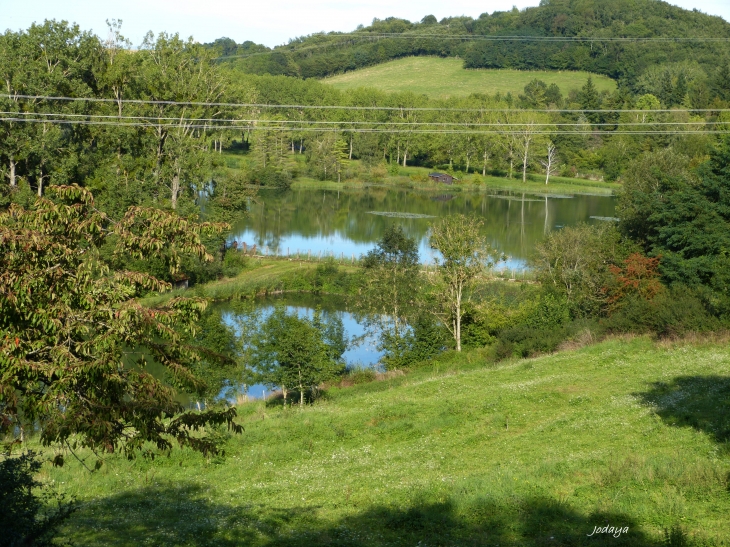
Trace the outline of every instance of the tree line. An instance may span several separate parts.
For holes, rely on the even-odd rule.
[[[465,68],[510,68],[522,70],[581,70],[608,75],[635,93],[648,92],[640,80],[644,74],[658,66],[675,71],[677,66],[692,65],[697,75],[698,96],[709,90],[709,100],[716,96],[711,83],[718,65],[718,59],[726,61],[729,53],[728,43],[716,39],[730,38],[730,25],[720,18],[649,0],[548,0],[535,7],[483,14],[478,17],[447,17],[438,22],[434,16],[426,16],[419,23],[397,18],[374,19],[371,25],[359,27],[351,33],[327,33],[298,38],[272,49],[246,42],[240,45],[225,37],[207,45],[217,51],[222,60],[248,73],[293,76],[303,78],[318,78],[381,63],[388,60],[415,55],[430,55],[463,58]],[[665,38],[658,42],[650,39]]]

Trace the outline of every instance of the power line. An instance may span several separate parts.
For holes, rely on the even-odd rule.
[[[187,124],[183,126],[173,123],[123,122],[114,122],[109,120],[47,119],[15,118],[1,117],[0,122],[35,123],[67,124],[74,125],[129,127],[184,129],[255,131],[319,132],[323,133],[330,132],[343,132],[342,128],[293,127],[244,125],[235,125],[215,126],[208,124]],[[398,133],[421,134],[432,134],[523,135],[524,131],[479,130],[459,129],[408,129],[359,128],[346,130],[351,133],[394,134]],[[728,134],[728,130],[709,130],[699,131],[677,130],[625,131],[582,130],[561,131],[560,135],[593,135],[597,134],[612,135],[685,135],[708,134]],[[555,135],[555,131],[538,130],[529,132],[533,135]]]
[[[419,107],[377,106],[326,105],[280,104],[183,101],[132,99],[124,99],[120,100],[108,98],[29,95],[13,94],[0,94],[0,98],[31,100],[102,103],[127,104],[144,104],[170,106],[196,106],[248,108],[292,109],[375,111],[432,111],[481,113],[490,112],[499,112],[503,113],[514,112],[567,113],[637,113],[726,112],[730,112],[730,108],[683,109],[548,109],[490,108]]]
[[[339,120],[283,120],[255,118],[250,119],[240,118],[196,118],[174,117],[138,116],[128,116],[85,114],[36,112],[24,112],[0,111],[0,115],[23,116],[63,117],[60,121],[68,122],[75,118],[88,118],[104,120],[149,121],[176,121],[170,126],[178,126],[193,122],[210,122],[212,127],[225,123],[237,123],[262,124],[262,129],[282,124],[333,125],[345,126],[354,125],[399,126],[434,126],[443,127],[454,126],[461,127],[465,126],[480,127],[574,127],[582,124],[574,122],[568,123],[534,122],[530,121],[520,122],[491,122],[487,123],[463,121],[459,122],[436,122],[432,121],[418,122]],[[680,121],[658,122],[609,122],[591,123],[590,126],[599,127],[662,125],[681,126],[704,126],[725,125],[729,123],[725,121],[702,121],[685,122]]]

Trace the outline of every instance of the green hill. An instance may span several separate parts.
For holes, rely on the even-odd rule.
[[[725,545],[730,535],[730,443],[730,349],[723,343],[657,345],[645,338],[620,339],[544,357],[485,367],[478,353],[446,356],[431,368],[349,388],[331,389],[315,406],[282,410],[276,401],[247,403],[238,408],[245,433],[228,440],[226,458],[209,460],[185,450],[174,450],[169,458],[127,460],[122,456],[107,456],[101,469],[92,475],[68,455],[65,466],[44,471],[60,491],[77,496],[82,504],[64,531],[73,545],[218,545],[283,546],[306,545],[369,546],[402,545],[598,546]],[[588,535],[607,525],[627,531]],[[664,543],[664,531],[677,526],[670,541]]]
[[[621,80],[635,92],[648,92],[648,86],[640,79],[647,71],[668,70],[674,79],[680,71],[687,80],[694,80],[701,86],[730,55],[730,33],[730,24],[722,18],[680,8],[659,0],[543,0],[539,6],[502,12],[484,13],[475,19],[470,17],[449,17],[438,21],[431,15],[417,23],[397,18],[375,19],[372,24],[349,33],[318,34],[296,39],[273,50],[247,42],[239,45],[229,39],[220,39],[209,46],[219,49],[221,59],[247,73],[296,76],[306,78],[322,78],[409,56],[432,56],[461,58],[465,68],[492,68],[526,70],[584,71],[606,75],[616,80]]]
[[[322,80],[338,89],[344,90],[360,87],[373,87],[385,92],[410,91],[436,98],[467,96],[473,93],[511,93],[516,97],[523,92],[525,86],[536,77],[549,85],[553,83],[557,84],[565,95],[570,89],[578,89],[583,86],[590,74],[586,72],[556,71],[525,71],[506,69],[464,69],[462,60],[451,58],[425,57],[409,57],[342,74]],[[615,82],[606,76],[592,75],[598,91],[613,91],[616,87]]]

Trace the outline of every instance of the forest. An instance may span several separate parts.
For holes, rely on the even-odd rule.
[[[273,49],[224,39],[205,45],[173,34],[147,35],[138,49],[125,39],[120,21],[110,21],[106,40],[67,22],[53,20],[0,35],[0,307],[0,500],[7,509],[0,519],[17,544],[52,544],[52,537],[89,544],[134,544],[143,534],[191,545],[211,536],[222,544],[292,545],[304,537],[325,545],[364,544],[494,544],[582,544],[598,523],[616,517],[635,530],[617,545],[722,545],[727,504],[729,438],[726,342],[730,321],[730,191],[730,25],[720,19],[647,0],[543,0],[539,7],[437,21],[378,20],[349,34],[311,35]],[[430,196],[424,237],[434,261],[424,264],[416,238],[398,222],[407,212],[369,210],[383,229],[368,251],[349,260],[279,252],[276,257],[236,243],[232,226],[272,196],[286,195],[293,187],[337,192],[365,187],[371,200],[404,187]],[[519,92],[438,99],[411,92],[384,93],[368,87],[339,91],[316,78],[410,55],[460,56],[467,68],[572,69],[608,75],[619,82],[615,91],[598,91],[590,76],[575,90],[534,79]],[[504,256],[477,215],[439,208],[457,193],[484,195],[506,180],[496,197],[524,212],[526,203],[545,203],[542,240],[531,249],[520,280],[498,275]],[[318,307],[308,316],[277,304],[267,316],[257,307],[258,297],[274,294],[337,298],[377,341],[378,368],[347,366],[342,356],[351,344],[338,317]],[[557,183],[616,190],[615,217],[595,217],[566,226],[548,224],[548,192]],[[505,449],[507,442],[519,459],[500,462],[498,475],[478,475],[496,496],[488,499],[464,486],[460,453],[477,469],[483,448],[496,459]],[[602,426],[603,415],[618,432],[626,419],[638,424],[615,449],[636,459],[612,460],[589,431]],[[557,437],[561,453],[581,444],[572,464],[555,453],[542,468],[534,451],[551,445],[547,436],[524,441],[527,430]],[[154,500],[162,499],[159,529],[124,528]],[[242,510],[222,486],[234,466],[252,502]],[[224,516],[189,533],[179,521],[197,512]],[[380,472],[420,493],[411,499],[372,478]],[[428,179],[431,169],[455,176],[450,195]],[[246,389],[255,383],[268,387],[271,399],[248,401]],[[209,499],[196,493],[201,475],[220,482]],[[341,461],[348,476],[319,480],[320,471]],[[686,522],[657,500],[668,499],[692,516]],[[391,492],[385,505],[374,502],[380,487]],[[605,384],[608,396],[589,389],[583,382]],[[661,360],[671,361],[672,379],[662,375]],[[595,489],[610,492],[612,501],[595,499]],[[317,511],[307,508],[309,494],[317,497]],[[319,201],[301,209],[315,217]],[[543,424],[538,413],[560,411]],[[357,483],[358,465],[370,479]],[[278,222],[293,214],[278,207]],[[385,466],[392,450],[399,464]]]

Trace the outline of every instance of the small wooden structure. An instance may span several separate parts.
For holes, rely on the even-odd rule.
[[[176,289],[185,289],[189,288],[189,278],[185,274],[179,273],[181,274],[175,274],[171,277],[173,277],[173,287]]]
[[[454,177],[448,174],[439,173],[437,172],[433,172],[428,175],[431,180],[449,185],[453,184]]]

